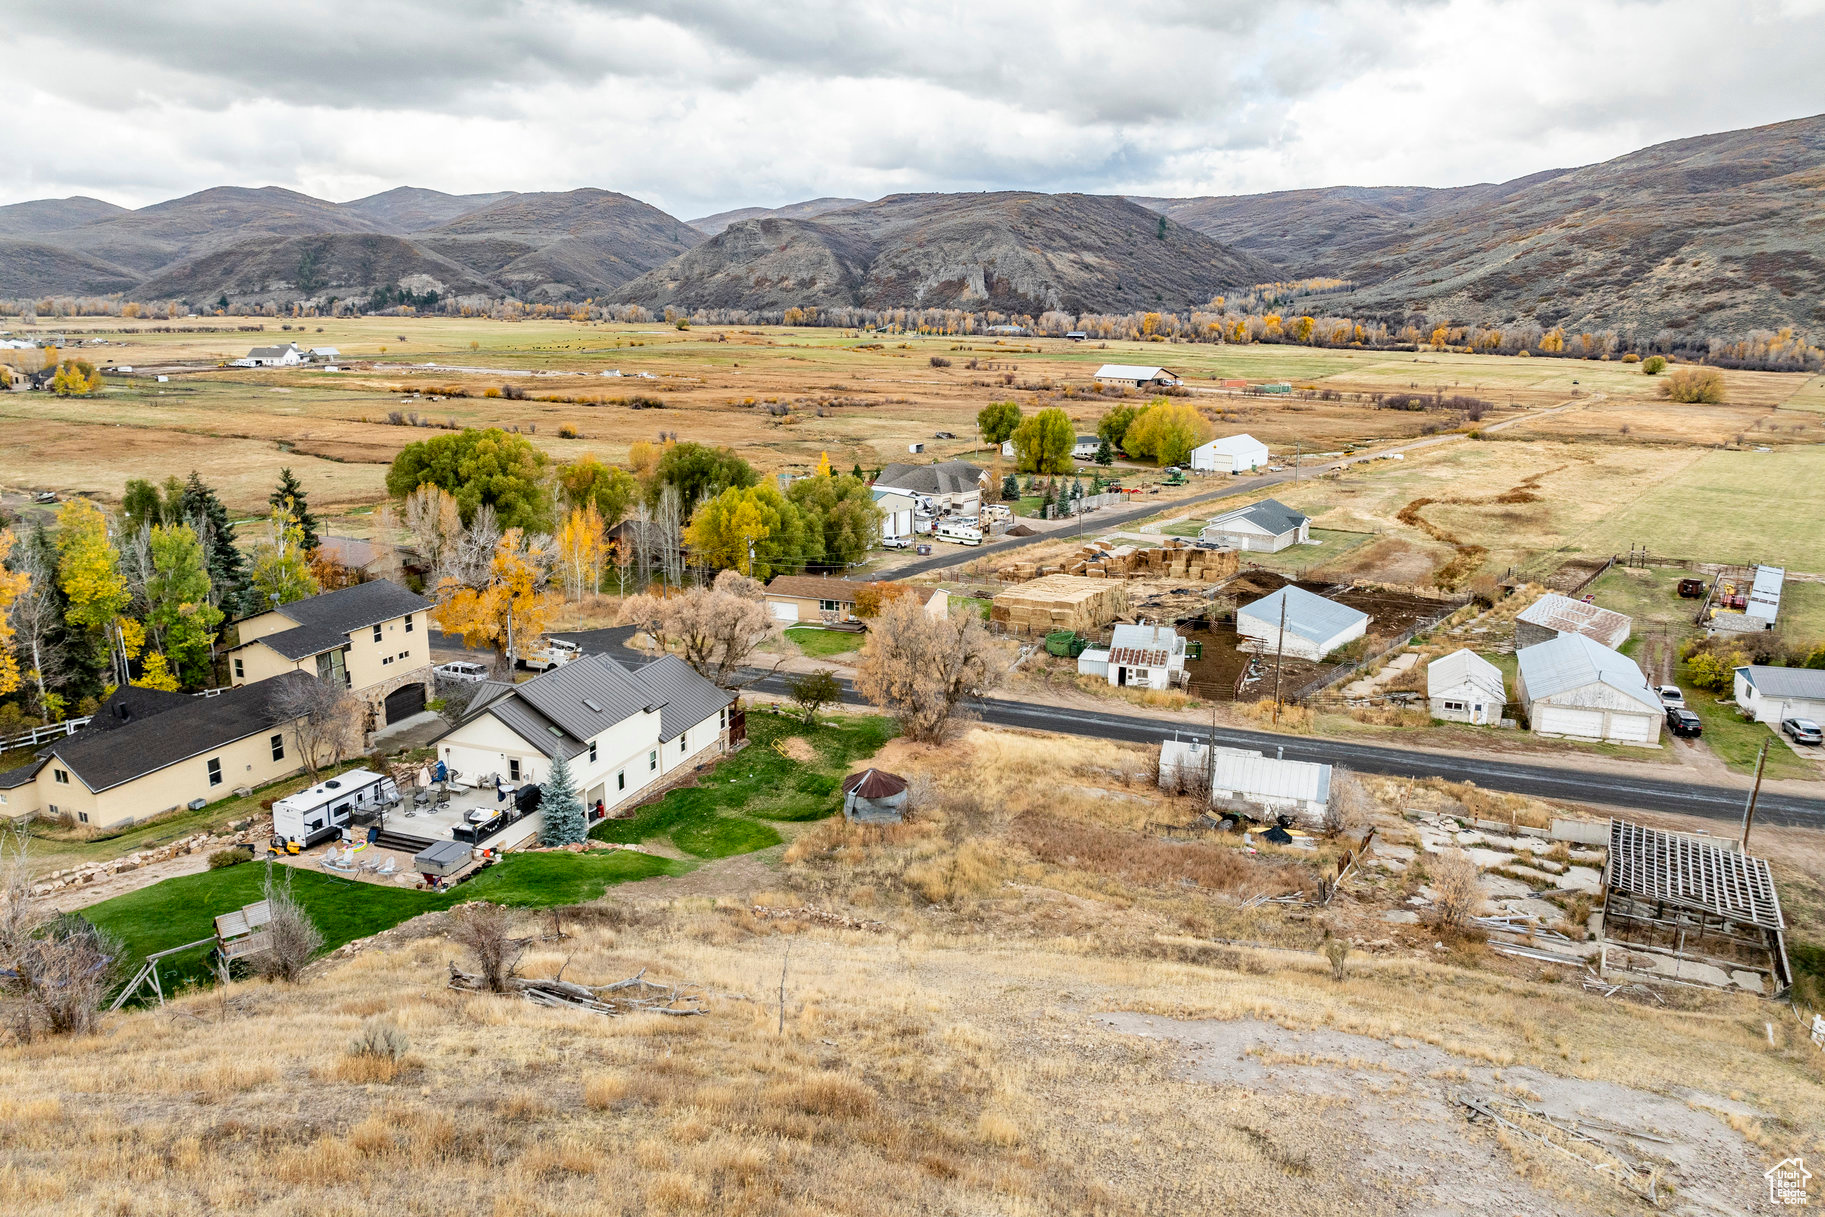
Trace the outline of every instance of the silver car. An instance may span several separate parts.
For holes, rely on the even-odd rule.
[[[436,680],[466,683],[477,683],[486,680],[488,676],[488,670],[484,665],[469,661],[455,661],[437,666],[433,670]]]

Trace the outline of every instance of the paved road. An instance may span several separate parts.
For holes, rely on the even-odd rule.
[[[1219,746],[1247,748],[1292,759],[1327,763],[1373,774],[1470,782],[1488,789],[1611,807],[1688,814],[1735,825],[1740,822],[1747,791],[1736,788],[1700,785],[1654,775],[1581,769],[1477,756],[1464,756],[1404,749],[1375,744],[1226,728],[1215,732]],[[1033,704],[990,698],[972,703],[971,710],[986,724],[1132,742],[1156,743],[1178,731],[1186,738],[1207,738],[1210,732],[1144,716]],[[1758,802],[1757,823],[1825,828],[1825,799],[1764,792]],[[576,641],[589,653],[606,653],[628,666],[640,666],[647,658],[624,647],[632,626],[554,634]],[[786,676],[777,674],[756,682],[756,690],[784,696]],[[843,701],[850,705],[866,704],[845,679]],[[431,645],[460,649],[460,639],[445,640],[433,631]]]

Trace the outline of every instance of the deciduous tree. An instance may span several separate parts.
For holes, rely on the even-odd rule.
[[[603,519],[591,501],[585,508],[572,510],[552,541],[556,566],[569,599],[577,601],[600,590],[608,544]]]
[[[735,570],[764,581],[781,570],[797,569],[824,556],[821,539],[807,521],[805,513],[771,486],[763,484],[742,489],[732,487],[698,505],[683,536],[695,563],[713,568]]]
[[[330,676],[291,682],[276,693],[273,708],[278,717],[293,724],[300,759],[314,781],[323,769],[331,767],[359,748],[364,734],[366,707],[340,679]]]
[[[235,533],[225,506],[215,492],[201,480],[194,469],[184,486],[181,500],[182,518],[196,530],[206,552],[214,602],[231,616],[251,608],[256,610],[261,606],[248,604],[247,585],[243,556],[235,542]]]
[[[407,445],[395,458],[387,476],[388,493],[401,499],[423,485],[435,485],[454,495],[463,521],[472,521],[477,510],[485,505],[493,509],[503,527],[527,530],[550,528],[551,500],[547,477],[548,457],[523,436],[492,428],[482,430],[470,429]]]
[[[128,683],[130,657],[123,649],[119,624],[131,602],[130,588],[120,569],[119,552],[109,536],[107,520],[92,501],[78,497],[67,502],[58,512],[58,581],[67,599],[66,618],[68,624],[85,633],[96,656],[106,656],[106,666],[112,669],[114,685]]]
[[[944,618],[933,618],[913,596],[890,602],[872,625],[858,661],[856,687],[872,703],[899,719],[903,734],[918,741],[938,741],[961,701],[985,692],[999,682],[1004,666],[997,646],[975,613],[956,613]]]
[[[558,468],[558,481],[565,503],[573,509],[593,506],[606,527],[612,527],[624,519],[639,493],[639,485],[634,476],[623,469],[603,463],[592,454],[586,453],[576,461]]]
[[[686,442],[668,446],[656,461],[648,494],[649,502],[658,504],[660,489],[667,485],[675,486],[687,512],[707,497],[720,495],[730,489],[740,490],[756,486],[760,475],[733,449]]]
[[[1131,424],[1124,435],[1123,446],[1129,456],[1141,459],[1153,459],[1162,466],[1182,464],[1194,448],[1212,438],[1215,428],[1193,406],[1171,403],[1162,398],[1154,401]]]
[[[709,588],[694,588],[664,596],[640,595],[628,598],[623,607],[622,623],[640,626],[665,650],[677,649],[680,656],[698,672],[723,688],[736,688],[760,678],[756,675],[744,676],[742,670],[760,645],[775,628],[765,606],[760,583],[731,571],[723,571]]]
[[[466,646],[488,645],[496,651],[497,668],[508,666],[513,655],[529,653],[545,630],[556,603],[544,586],[549,555],[540,540],[510,528],[499,535],[485,561],[466,563],[464,572],[446,574],[437,585],[433,617],[443,631],[462,635]]]
[[[282,507],[273,507],[252,549],[249,582],[255,601],[263,608],[272,608],[317,594],[321,589],[310,568],[301,530],[295,517]]]
[[[1017,425],[1011,436],[1020,470],[1049,474],[1069,472],[1073,465],[1072,454],[1075,442],[1075,432],[1069,417],[1062,409],[1051,406]]]
[[[989,403],[978,412],[977,419],[980,433],[986,443],[998,445],[1009,439],[1022,421],[1022,411],[1018,403],[1011,401]]]
[[[866,484],[853,476],[824,473],[792,482],[787,497],[805,513],[808,527],[815,530],[817,541],[806,548],[820,553],[824,561],[848,564],[860,561],[879,544],[884,515]]]
[[[145,586],[147,606],[146,625],[152,631],[155,644],[180,682],[194,687],[205,683],[210,674],[213,646],[224,614],[210,602],[210,585],[202,543],[188,524],[154,526],[148,533],[150,571]]]
[[[1108,410],[1098,422],[1097,431],[1098,436],[1116,449],[1121,448],[1128,428],[1140,413],[1137,407],[1126,405],[1119,405]]]
[[[819,710],[824,706],[837,703],[841,697],[841,687],[832,669],[821,669],[808,673],[796,674],[786,679],[786,693],[799,708],[806,723],[813,722]]]
[[[22,673],[14,651],[15,627],[12,619],[14,606],[30,589],[31,581],[29,574],[10,567],[9,558],[16,544],[16,536],[10,529],[0,528],[0,696],[15,692],[22,684]]]

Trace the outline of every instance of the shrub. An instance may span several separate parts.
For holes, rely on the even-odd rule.
[[[1642,362],[1641,370],[1644,375],[1652,376],[1657,375],[1664,371],[1667,365],[1666,358],[1655,354]]]
[[[1692,404],[1714,404],[1722,402],[1724,397],[1724,384],[1720,373],[1714,369],[1688,367],[1675,370],[1661,386],[1661,394],[1674,402]]]
[[[1349,942],[1343,938],[1332,937],[1323,942],[1323,952],[1330,965],[1333,978],[1339,982],[1346,978],[1346,960],[1351,948]]]
[[[402,1030],[377,1015],[364,1021],[360,1031],[350,1042],[347,1051],[350,1056],[367,1056],[393,1061],[397,1061],[404,1057],[410,1046],[409,1038]]]
[[[567,424],[560,424],[557,435],[561,438],[574,439],[579,438],[577,430],[573,425]]]
[[[252,856],[251,852],[240,848],[225,848],[211,853],[208,858],[208,865],[210,870],[224,869],[251,860]]]
[[[930,359],[930,365],[934,368],[944,368],[952,366],[952,361],[948,358],[940,356],[932,356]]]
[[[1631,364],[1640,362],[1640,356],[1634,352],[1624,353],[1620,361],[1625,364]]]
[[[1481,912],[1484,902],[1483,886],[1480,873],[1475,863],[1464,850],[1453,848],[1442,853],[1432,860],[1428,868],[1434,893],[1433,916],[1439,928],[1461,929],[1468,925],[1469,919]]]
[[[490,387],[483,390],[483,397],[490,399],[497,399],[502,396],[502,392],[500,388]]]

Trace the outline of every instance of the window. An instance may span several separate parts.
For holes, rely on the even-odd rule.
[[[403,660],[408,659],[410,655],[410,651],[398,653],[397,659]]]
[[[209,785],[213,787],[222,784],[223,778],[221,762],[219,758],[211,758],[207,764]]]
[[[516,758],[510,758],[508,762],[509,779],[517,782],[520,778],[520,761]]]
[[[617,774],[617,790],[626,790],[626,775],[624,770]]]
[[[69,774],[65,769],[58,768],[53,770],[54,779],[57,784],[69,785],[70,780]]]
[[[591,763],[597,762],[597,742],[591,741],[588,746],[588,758]]]
[[[1460,701],[1452,701],[1448,700],[1443,703],[1446,710],[1451,711],[1461,711],[1465,710],[1465,703]]]
[[[829,612],[833,613],[842,611],[842,602],[823,598],[820,602],[820,610],[823,612]]]
[[[90,818],[87,812],[78,812],[78,820],[83,823],[88,823]],[[52,808],[53,813],[55,813],[56,809]]]
[[[658,757],[658,750],[649,752],[649,771],[654,771],[657,769]]]
[[[392,656],[386,656],[382,658],[383,667],[391,664],[395,661]]]
[[[412,614],[407,614],[404,619],[404,632],[409,634],[414,632],[414,618]]]
[[[273,762],[282,761],[285,755],[283,734],[275,734],[270,737],[271,754]]]
[[[236,657],[233,662],[234,675],[236,679],[244,679],[245,675],[243,658]]]
[[[382,641],[383,633],[383,628],[381,624],[375,624],[373,627],[373,641],[378,642]]]
[[[682,734],[679,738],[679,744],[681,756],[686,751],[687,745],[687,736]]]

